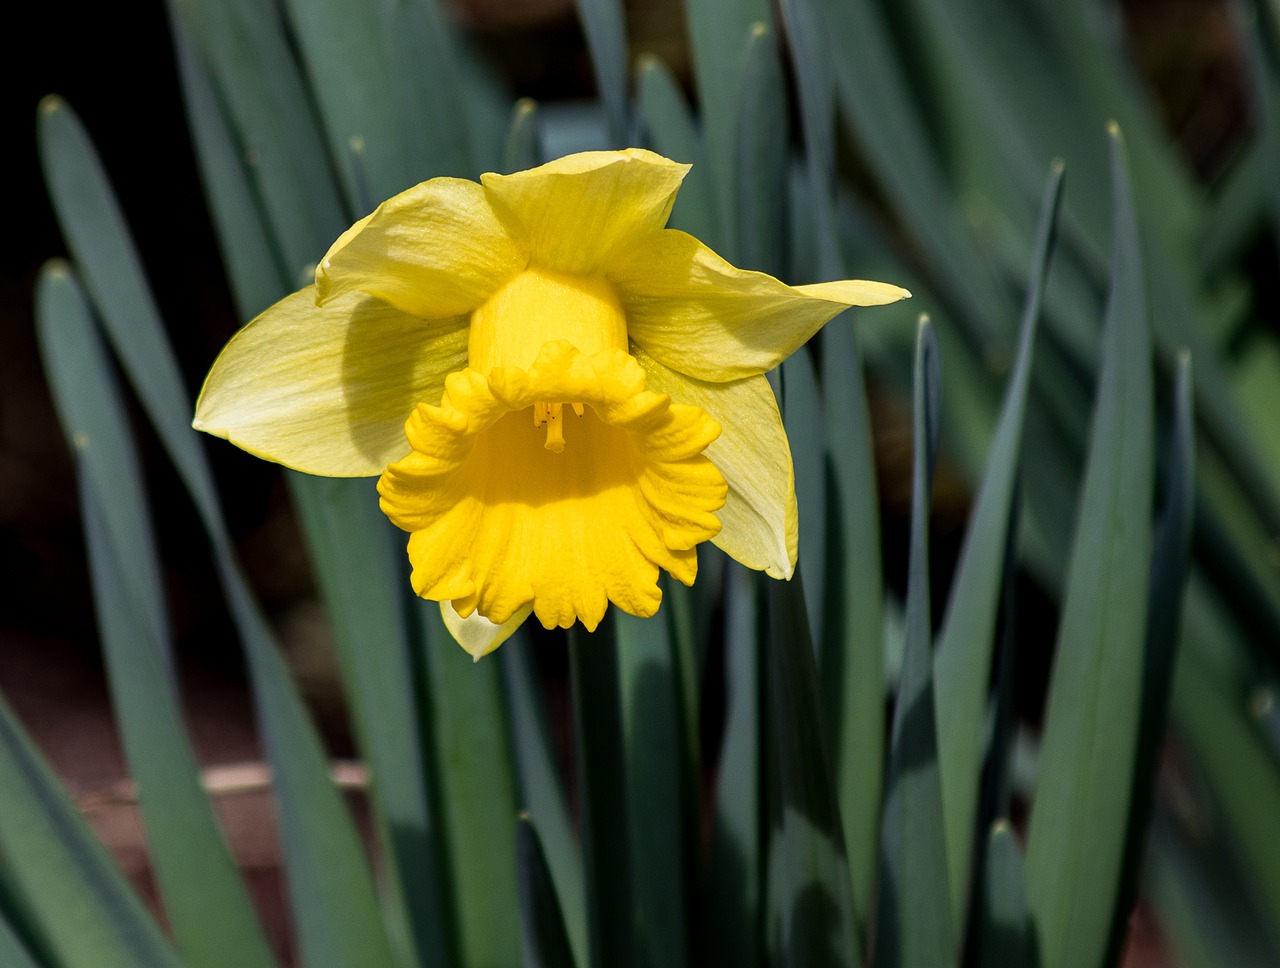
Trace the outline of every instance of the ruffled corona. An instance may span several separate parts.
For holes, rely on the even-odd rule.
[[[440,406],[419,405],[404,427],[412,452],[386,469],[379,482],[382,509],[397,526],[411,533],[409,544],[413,588],[422,597],[449,602],[463,619],[475,613],[499,626],[530,605],[544,627],[569,627],[577,620],[594,630],[610,601],[635,616],[653,615],[662,597],[657,582],[659,567],[689,585],[696,575],[696,545],[716,536],[728,486],[704,452],[721,430],[705,412],[645,388],[645,372],[632,356],[613,348],[586,355],[565,340],[547,342],[529,367],[495,366],[487,375],[471,367],[448,376]],[[546,426],[537,426],[539,405],[561,408],[563,447],[551,447]]]

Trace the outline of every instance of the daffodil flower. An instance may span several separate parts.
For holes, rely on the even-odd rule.
[[[313,475],[380,477],[381,508],[405,532],[416,594],[439,602],[450,632],[477,658],[496,647],[532,612],[547,627],[599,624],[609,601],[631,614],[650,617],[660,605],[659,569],[689,585],[697,574],[696,545],[710,539],[741,563],[782,579],[792,576],[797,556],[797,516],[791,455],[775,399],[765,375],[843,309],[898,301],[907,291],[881,282],[846,281],[791,287],[765,274],[736,269],[692,236],[664,227],[687,168],[643,149],[580,153],[516,174],[428,180],[387,201],[341,236],[318,265],[315,284],[284,299],[239,331],[214,363],[198,403],[194,425],[265,458]]]

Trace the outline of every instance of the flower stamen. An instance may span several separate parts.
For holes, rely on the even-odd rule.
[[[557,453],[563,452],[565,444],[563,433],[563,403],[550,403],[539,401],[534,404],[533,417],[535,428],[547,426],[545,449]],[[584,403],[570,403],[573,413],[580,417],[584,415]]]
[[[562,411],[564,406],[559,403],[548,403],[540,401],[534,404],[534,427],[547,426],[545,449],[557,453],[562,452],[564,448],[563,423]]]

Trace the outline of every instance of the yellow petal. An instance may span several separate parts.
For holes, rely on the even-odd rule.
[[[526,267],[528,255],[526,243],[512,234],[490,205],[483,188],[474,182],[455,178],[436,178],[418,185],[386,201],[340,237],[318,266],[316,276],[318,300],[323,303],[353,292],[363,292],[381,298],[406,313],[425,318],[451,317],[471,312],[506,281]]]
[[[625,310],[630,338],[666,366],[703,380],[721,382],[759,374],[773,368],[805,342],[827,321],[849,306],[886,304],[910,296],[906,290],[889,284],[867,281],[844,281],[791,288],[767,274],[737,269],[689,234],[666,229],[620,256],[607,270]]]
[[[476,661],[497,649],[519,628],[532,612],[532,605],[527,606],[518,611],[506,622],[500,625],[492,623],[475,611],[465,618],[461,617],[449,601],[442,601],[440,605],[442,618],[447,629],[454,638]]]
[[[622,151],[597,151],[571,155],[536,168],[508,175],[484,174],[480,179],[496,210],[513,215],[528,233],[533,263],[563,272],[589,273],[608,263],[612,253],[664,227],[681,182],[689,168],[646,150],[633,148]]]
[[[313,286],[283,299],[241,329],[222,351],[208,375],[196,407],[194,427],[229,440],[253,454],[308,473],[329,476],[372,476],[409,451],[403,423],[418,402],[439,400],[447,373],[466,365],[467,317],[429,321],[405,314],[376,299],[356,293],[336,298],[317,308]]]
[[[544,627],[569,626],[579,620],[594,630],[610,601],[633,615],[651,616],[659,605],[658,568],[689,584],[696,574],[696,544],[714,536],[721,526],[714,513],[725,501],[725,481],[703,452],[720,429],[701,411],[645,389],[645,372],[624,352],[609,350],[586,357],[565,341],[549,342],[529,369],[499,368],[487,377],[472,369],[450,375],[440,407],[419,406],[405,427],[413,452],[389,466],[379,482],[383,510],[395,524],[408,532],[413,589],[422,597],[450,602],[461,617],[477,613],[500,626],[530,604]],[[550,450],[547,429],[534,426],[535,403],[563,402],[563,448]],[[583,404],[578,417],[569,403]]]
[[[775,577],[790,579],[795,568],[798,539],[798,521],[791,452],[773,392],[763,374],[723,383],[704,382],[674,371],[637,348],[635,356],[647,374],[647,385],[681,402],[697,406],[720,424],[723,432],[704,452],[722,474],[729,488],[725,503],[718,514],[723,528],[712,541],[737,561]]]

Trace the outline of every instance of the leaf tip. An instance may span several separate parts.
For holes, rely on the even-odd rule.
[[[41,118],[50,116],[62,110],[66,107],[66,100],[57,94],[49,94],[42,97],[38,104],[38,114]]]

